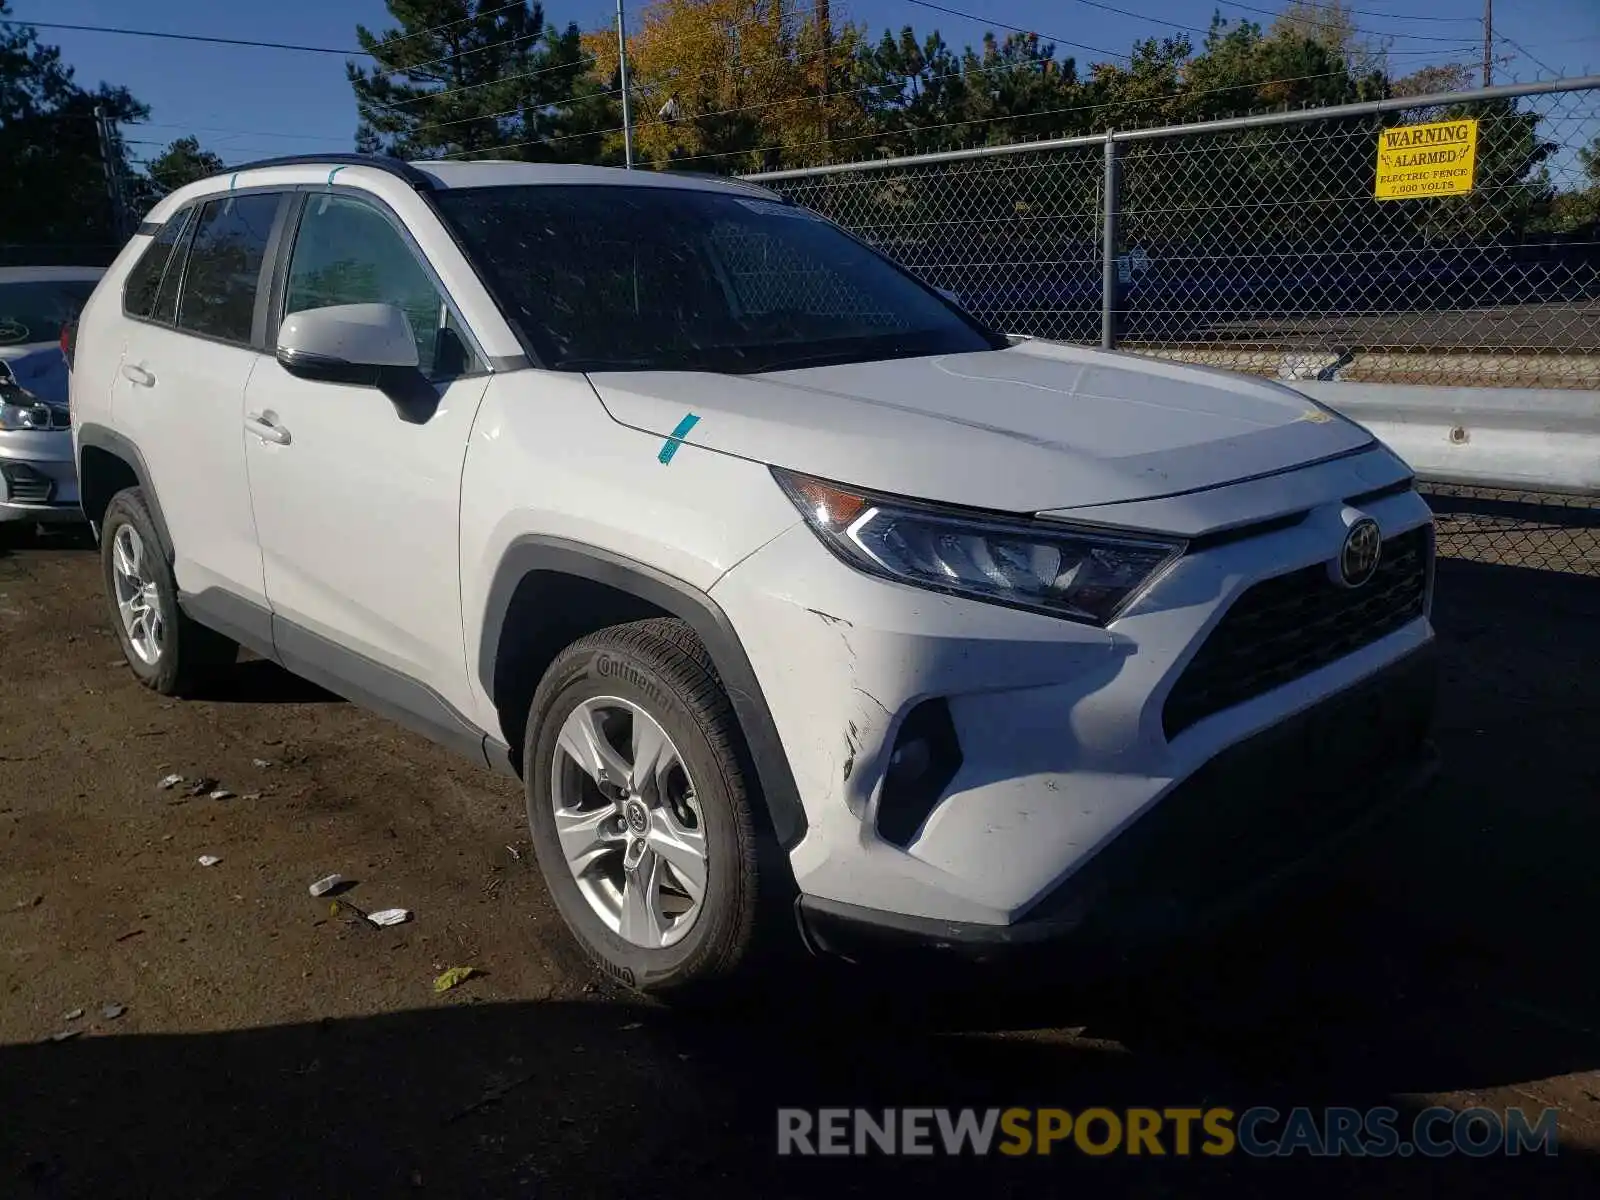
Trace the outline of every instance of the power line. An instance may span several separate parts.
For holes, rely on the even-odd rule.
[[[1130,55],[1057,37],[1035,30],[1008,24],[934,3],[929,0],[907,0],[907,2],[921,7],[1015,32],[1026,34],[1058,44],[1126,61],[1133,61]]]
[[[364,51],[203,35],[144,30],[106,26],[32,21],[0,17],[0,24],[11,26],[30,26],[35,28],[98,33],[204,43],[348,56],[368,53]]]
[[[525,4],[527,0],[515,0],[485,12],[389,38],[375,44],[374,50],[346,49],[270,41],[139,29],[114,26],[37,21],[18,18],[0,18],[0,25],[115,35],[334,55],[376,57],[378,52],[388,46],[491,15]]]
[[[1536,56],[1525,46],[1506,35],[1497,32],[1493,35],[1500,41],[1513,48],[1529,59],[1536,65],[1557,79],[1561,78],[1563,73],[1550,66]]]
[[[1192,33],[1209,34],[1209,29],[1143,14],[1096,0],[1072,0],[1072,2],[1139,20],[1147,21]],[[924,0],[906,0],[911,4],[981,23],[996,25],[1018,32],[1031,33],[1043,38],[1049,35],[1004,24],[983,16],[950,8]],[[1351,32],[1376,37],[1394,37],[1412,40],[1460,44],[1462,37],[1439,37],[1423,35],[1377,33],[1352,27]],[[1230,5],[1258,12],[1271,12],[1246,5]],[[1323,27],[1331,27],[1331,23],[1314,21],[1310,23]],[[1111,52],[1100,50],[1094,52],[1105,54]],[[1051,41],[1064,41],[1050,36]]]
[[[233,136],[259,136],[263,137],[297,139],[307,141],[328,141],[347,142],[352,140],[346,137],[334,137],[326,135],[310,135],[278,131],[244,130],[230,128],[189,125],[179,123],[143,121],[122,122],[123,127],[154,129],[169,129],[180,130],[190,133],[210,133]]]
[[[1349,28],[1352,33],[1381,38],[1397,38],[1420,41],[1456,42],[1461,38],[1439,37],[1427,35],[1381,32],[1359,28],[1352,23]],[[1231,0],[1217,0],[1224,6],[1276,18],[1284,16],[1283,12]],[[1298,19],[1320,28],[1339,28],[1338,21],[1319,21],[1308,15],[1301,15]],[[1358,10],[1342,7],[1336,11],[1342,14],[1384,16],[1368,10]],[[1433,18],[1440,20],[1453,20],[1482,25],[1478,18]],[[1312,1],[1309,6],[1315,11],[1321,6]],[[1396,19],[1412,20],[1421,18],[1405,17]],[[918,0],[910,0],[913,4]]]
[[[1353,15],[1367,16],[1384,19],[1409,21],[1482,24],[1478,17],[1454,17],[1400,13],[1384,13],[1371,10],[1366,10],[1340,5],[1340,11]],[[1271,10],[1256,8],[1241,4],[1231,4],[1232,7],[1245,8],[1268,15],[1277,16],[1281,14]],[[1309,0],[1310,6],[1315,8],[1324,6],[1320,0]]]

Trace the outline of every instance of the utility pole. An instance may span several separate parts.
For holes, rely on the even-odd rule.
[[[622,101],[622,114],[625,150],[625,162],[627,169],[633,169],[634,161],[631,125],[631,113],[630,90],[627,65],[626,33],[623,0],[617,0],[616,12],[619,52],[619,79]]]
[[[96,106],[94,111],[97,127],[99,146],[104,171],[114,236],[118,242],[125,241],[129,235],[122,187],[120,158],[117,153],[112,125],[102,106]]]
[[[831,140],[831,122],[829,118],[829,98],[831,67],[831,25],[829,0],[816,0],[815,11],[819,29],[821,53],[821,71],[822,137],[826,154],[827,145]]]
[[[1484,0],[1484,8],[1483,25],[1484,29],[1482,71],[1482,86],[1487,87],[1492,86],[1493,64],[1493,0]]]

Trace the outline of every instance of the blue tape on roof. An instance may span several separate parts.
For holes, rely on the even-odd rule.
[[[698,422],[700,418],[692,412],[685,415],[672,432],[664,444],[658,456],[659,462],[664,465],[669,464],[686,435]]]

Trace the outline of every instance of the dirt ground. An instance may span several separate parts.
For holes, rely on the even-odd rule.
[[[1593,1195],[1600,1175],[1600,973],[1594,930],[1600,887],[1600,579],[1463,561],[1441,563],[1436,617],[1448,667],[1438,737],[1447,765],[1437,793],[1393,818],[1284,901],[1158,964],[1144,981],[1090,979],[1045,991],[1018,980],[947,986],[852,971],[800,970],[744,1011],[712,1018],[675,1014],[618,993],[580,962],[533,869],[517,789],[260,661],[244,662],[212,700],[171,704],[139,688],[119,659],[93,551],[82,537],[56,534],[0,553],[0,1196],[191,1197],[869,1194],[904,1180],[926,1193],[1221,1195],[1378,1195],[1434,1184],[1446,1195]],[[779,1160],[773,1150],[778,1106],[961,1106],[1393,1105],[1406,1113],[1437,1104],[1559,1110],[1559,1155],[1436,1160],[1054,1157],[999,1161]],[[359,882],[344,898],[365,910],[404,905],[415,921],[379,931],[307,895],[309,882],[335,870]],[[216,779],[236,797],[219,800],[156,787],[168,773]],[[441,969],[462,964],[482,974],[442,996],[430,986]]]

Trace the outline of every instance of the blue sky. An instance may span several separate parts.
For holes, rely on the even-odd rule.
[[[125,85],[151,108],[151,125],[127,132],[136,158],[158,153],[160,144],[191,132],[231,163],[270,155],[350,149],[357,120],[342,58],[336,56],[174,42],[92,33],[48,30],[41,37],[58,46],[85,85],[104,80]],[[11,0],[15,19],[106,25],[350,48],[357,22],[379,30],[391,27],[383,0],[279,0],[257,5],[185,0]],[[1137,39],[1179,32],[1166,23],[1207,26],[1214,0],[1105,0],[1145,16],[1132,19],[1074,0],[939,0],[943,5],[1085,44],[1123,53]],[[1514,61],[1497,67],[1498,81],[1600,72],[1600,4],[1595,0],[1496,0],[1496,30],[1519,45],[1501,42],[1497,50]],[[1476,61],[1481,55],[1481,27],[1474,22],[1417,21],[1406,15],[1478,18],[1482,0],[1358,0],[1363,28],[1392,36],[1396,70],[1452,58]],[[956,46],[980,38],[986,25],[918,7],[903,0],[834,0],[834,12],[867,24],[874,32],[911,23],[921,32],[939,27]],[[592,27],[609,22],[615,6],[605,0],[550,0],[545,11],[554,20]],[[1225,17],[1270,20],[1223,3]],[[1243,0],[1254,7],[1277,10],[1282,0]],[[1081,67],[1098,56],[1074,49]],[[626,0],[629,13],[640,11],[644,0]],[[1422,40],[1460,36],[1460,43]]]

